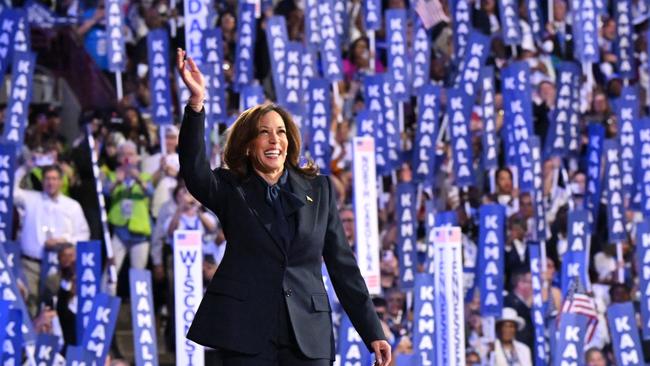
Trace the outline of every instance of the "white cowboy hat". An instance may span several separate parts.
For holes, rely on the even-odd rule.
[[[497,325],[502,322],[511,321],[517,324],[517,328],[520,332],[525,326],[525,322],[523,318],[519,316],[516,311],[512,308],[508,307],[504,307],[502,310],[502,317],[495,321]]]

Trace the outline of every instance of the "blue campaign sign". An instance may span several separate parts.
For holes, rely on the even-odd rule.
[[[337,35],[341,44],[347,44],[347,38],[349,31],[349,19],[346,7],[347,0],[333,0],[333,4],[335,26]]]
[[[622,172],[623,191],[627,195],[633,192],[635,183],[634,176],[634,166],[635,154],[638,150],[635,146],[635,126],[639,118],[639,103],[637,98],[638,92],[636,88],[632,87],[624,87],[621,93],[621,97],[617,101],[616,106],[619,143],[621,156],[620,156]]]
[[[551,127],[548,132],[545,145],[546,150],[544,155],[551,156],[564,157],[567,153],[569,148],[570,138],[569,130],[572,114],[576,112],[572,109],[572,99],[575,92],[573,86],[573,79],[575,75],[580,75],[580,70],[578,65],[572,62],[564,61],[559,63],[556,69],[556,83],[557,87],[556,108],[553,114],[554,117],[551,122]]]
[[[78,346],[68,345],[66,349],[66,353],[65,357],[68,365],[77,366],[93,366],[95,360],[92,353],[89,352],[84,349],[83,346]]]
[[[415,278],[414,307],[413,336],[413,344],[415,364],[420,365],[432,365],[436,358],[435,347],[435,340],[434,301],[434,279],[432,275],[423,273],[418,273]]]
[[[580,72],[573,75],[573,84],[572,105],[572,112],[569,126],[569,144],[568,142],[569,153],[574,156],[578,156],[581,152],[582,143],[580,139],[580,131],[581,127],[579,115],[580,115],[580,107],[581,99],[580,92],[582,85],[581,76]]]
[[[533,181],[533,187],[532,196],[534,203],[534,217],[535,227],[533,232],[535,233],[535,239],[543,242],[547,239],[546,216],[546,203],[544,198],[543,183],[543,174],[541,150],[539,138],[540,137],[534,136],[530,138],[531,152],[531,156],[533,167],[533,172],[534,176]]]
[[[592,0],[583,0],[579,2],[579,9],[574,10],[580,21],[573,23],[575,44],[574,52],[580,62],[587,62],[596,63],[600,61],[600,53],[598,43],[598,11],[596,1]]]
[[[375,31],[381,29],[381,24],[382,4],[381,0],[364,0],[362,9],[363,13],[363,18],[364,26],[366,30],[373,30]]]
[[[320,30],[321,40],[320,49],[323,73],[323,77],[332,82],[339,81],[343,79],[340,45],[340,41],[336,30],[334,14],[334,4],[333,0],[322,0],[318,2],[318,8],[320,20]]]
[[[304,2],[305,38],[307,45],[312,46],[318,47],[321,42],[320,27],[320,19],[318,9],[319,0],[305,0]]]
[[[606,160],[605,177],[607,196],[607,211],[608,233],[609,243],[615,243],[620,242],[626,239],[625,218],[624,211],[622,175],[620,153],[620,148],[617,141],[608,139],[604,144],[604,152]]]
[[[7,335],[6,331],[6,327],[9,321],[9,313],[11,306],[10,301],[0,300],[0,346],[4,344],[4,341]],[[0,358],[1,360],[1,355]]]
[[[460,187],[467,187],[474,184],[473,154],[471,134],[469,127],[470,116],[473,103],[473,98],[468,95],[461,89],[454,88],[448,90],[448,101],[447,108],[448,118],[451,134],[451,139],[454,167],[455,183]]]
[[[160,125],[173,123],[173,116],[170,81],[169,48],[169,37],[166,29],[157,29],[148,33],[147,38],[149,73],[149,85],[151,93],[152,103],[152,118],[155,123]]]
[[[385,16],[388,69],[392,79],[391,91],[393,100],[400,101],[407,101],[410,97],[409,65],[407,41],[406,37],[407,19],[406,9],[391,9],[386,11]]]
[[[9,303],[12,308],[20,310],[22,317],[22,324],[20,328],[23,338],[26,343],[35,343],[36,337],[30,315],[23,299],[17,286],[17,282],[10,268],[7,263],[6,255],[3,246],[0,244],[0,305],[4,302]]]
[[[365,106],[369,113],[375,113],[377,116],[372,124],[374,133],[377,167],[377,175],[387,175],[390,171],[388,156],[388,149],[385,126],[384,126],[383,103],[382,93],[384,81],[384,74],[376,74],[378,75],[365,76],[363,80],[364,88],[364,94]],[[371,126],[370,122],[366,122],[363,126]],[[372,119],[374,116],[369,115]]]
[[[122,31],[124,25],[122,12],[120,6],[122,2],[119,0],[105,0],[106,33],[107,41],[108,69],[113,72],[124,71],[125,69],[127,60],[124,39],[125,38]]]
[[[497,204],[487,204],[481,206],[479,210],[480,221],[479,230],[478,255],[478,280],[480,292],[480,308],[482,316],[489,316],[500,317],[502,313],[503,303],[503,293],[505,277],[504,267],[505,227],[505,211],[504,206]]]
[[[311,157],[318,166],[323,174],[327,174],[330,170],[330,162],[331,156],[330,149],[329,137],[331,118],[331,110],[330,87],[329,82],[324,79],[312,79],[309,85],[310,102],[309,105],[309,118],[311,129],[311,138],[309,146]]]
[[[236,45],[234,71],[234,87],[235,91],[241,91],[243,87],[251,84],[254,78],[254,73],[253,63],[255,46],[256,34],[255,4],[244,1],[240,1],[238,9],[239,15],[237,19],[238,23],[237,35],[238,39]]]
[[[280,16],[273,16],[268,19],[266,27],[266,36],[271,64],[271,69],[276,98],[279,101],[284,100],[284,78],[286,70],[286,54],[288,43],[288,36],[285,17]]]
[[[43,252],[41,260],[41,272],[39,278],[39,293],[43,293],[45,289],[48,277],[58,272],[59,261],[58,260],[58,250],[54,249],[48,249],[46,248]]]
[[[393,81],[391,75],[387,73],[383,75],[382,98],[382,104],[383,126],[385,133],[388,168],[392,170],[398,167],[400,160],[399,153],[401,140],[399,126],[399,122],[396,114],[396,106],[393,99],[392,88]]]
[[[399,223],[397,237],[397,243],[399,251],[400,285],[401,289],[409,289],[413,288],[414,278],[417,269],[416,265],[417,257],[416,247],[418,222],[416,210],[418,205],[415,186],[410,183],[401,183],[397,185],[396,198],[397,202],[396,217]]]
[[[21,259],[21,248],[19,242],[11,241],[7,241],[2,244],[5,251],[7,264],[16,279],[24,282],[22,283],[27,283],[27,280],[23,271]]]
[[[641,197],[640,209],[644,217],[650,217],[650,118],[646,117],[637,121],[636,124],[636,141],[635,141],[637,157],[635,167],[635,176],[638,187],[637,190]]]
[[[241,91],[240,98],[240,103],[242,112],[250,108],[258,105],[264,103],[265,99],[264,93],[262,87],[256,84],[243,87]]]
[[[479,88],[479,83],[481,74],[481,70],[486,60],[489,53],[491,38],[477,31],[473,31],[470,35],[468,41],[468,45],[461,63],[459,67],[460,72],[457,78],[456,83],[457,87],[465,91],[466,94],[474,96]]]
[[[94,300],[92,309],[90,313],[92,315],[84,332],[79,334],[83,334],[82,343],[85,350],[91,353],[99,365],[104,364],[113,336],[121,302],[119,297],[110,296],[103,293],[99,293]]]
[[[0,146],[0,242],[6,242],[12,238],[13,218],[13,200],[14,174],[16,167],[16,154],[17,150],[16,145],[9,143],[2,143]]]
[[[533,177],[531,157],[531,151],[529,143],[529,138],[533,135],[532,120],[532,109],[530,83],[529,82],[530,69],[528,64],[524,62],[516,62],[511,64],[502,70],[504,109],[504,123],[509,134],[511,134],[510,141],[513,146],[519,173],[519,189],[523,192],[530,192],[533,187]]]
[[[451,2],[452,22],[453,27],[455,60],[462,60],[464,55],[469,35],[472,28],[471,21],[471,7],[468,0],[457,0]]]
[[[590,289],[589,272],[588,266],[589,262],[589,249],[590,245],[589,241],[590,235],[588,219],[588,211],[580,209],[570,211],[568,215],[568,227],[567,250],[563,257],[562,266],[562,295],[566,295],[571,279],[577,277],[579,278],[580,282],[586,289]]]
[[[431,44],[430,33],[424,26],[420,18],[418,16],[415,23],[415,38],[413,42],[412,57],[412,76],[411,93],[415,95],[419,94],[421,92],[421,88],[429,84],[431,80],[430,75],[431,49]]]
[[[377,112],[364,109],[358,112],[355,120],[357,128],[357,136],[370,136],[375,138],[375,159],[377,172],[379,173],[387,171],[387,164],[384,158],[386,151],[385,143],[382,143],[378,138],[385,137],[379,126],[381,115]],[[384,142],[385,142],[385,138],[383,138]]]
[[[527,5],[528,14],[528,18],[533,36],[534,39],[537,44],[541,44],[542,43],[545,30],[542,17],[542,11],[540,7],[540,0],[528,0]]]
[[[372,360],[371,355],[357,331],[353,327],[349,318],[346,314],[343,314],[339,330],[338,345],[337,353],[340,354],[341,358],[340,365],[370,365]]]
[[[286,58],[286,62],[285,83],[284,87],[285,91],[283,100],[279,100],[280,104],[287,108],[293,115],[301,116],[305,113],[304,108],[304,94],[301,81],[302,73],[301,61],[303,53],[305,53],[305,47],[300,42],[289,42],[287,47]]]
[[[227,116],[226,105],[226,86],[223,65],[224,61],[223,50],[223,41],[221,29],[217,27],[203,32],[202,38],[204,54],[204,65],[208,92],[206,104],[206,111],[208,114],[208,119],[212,124],[216,123],[223,122]]]
[[[24,141],[24,133],[28,120],[29,106],[32,96],[32,85],[34,69],[36,61],[36,54],[27,52],[14,52],[13,57],[11,92],[8,104],[5,111],[4,120],[3,142],[12,143],[16,144],[16,148],[21,148]]]
[[[512,0],[502,0],[498,2],[502,29],[502,35],[505,45],[517,45],[521,43],[522,37],[522,31],[519,22],[518,1]]]
[[[23,22],[24,17],[22,9],[7,8],[9,9],[4,9],[0,15],[0,74],[4,75],[11,62],[13,53],[16,48],[16,43],[21,41],[17,36],[22,32],[18,30],[21,26],[25,26]],[[23,34],[22,38],[25,40],[29,33],[23,30],[22,33]],[[25,52],[29,51],[29,46],[28,48],[21,50]]]
[[[100,291],[102,267],[101,246],[101,241],[84,241],[77,243],[76,278],[76,286],[78,299],[77,304],[77,309],[76,326],[78,339],[80,339],[88,325],[95,300]]]
[[[617,35],[614,45],[614,49],[617,56],[617,67],[619,75],[625,79],[630,79],[636,77],[636,68],[634,54],[634,49],[633,36],[634,30],[632,22],[632,2],[629,0],[617,0],[613,1]]]
[[[3,351],[0,355],[0,365],[20,365],[22,361],[23,347],[23,336],[20,329],[22,324],[22,312],[17,309],[12,309],[5,312],[0,312],[2,316],[7,315],[6,322],[2,319],[0,319],[0,325],[4,325],[4,333],[5,331],[4,341],[0,341],[0,347]]]
[[[535,355],[535,366],[544,366],[548,364],[548,354],[549,350],[545,335],[544,302],[542,295],[542,287],[543,281],[541,269],[541,263],[540,242],[528,242],[530,261],[533,293],[532,312],[531,314],[534,327],[535,345],[534,353]]]
[[[413,179],[418,182],[423,182],[427,181],[432,182],[434,178],[436,142],[436,127],[439,116],[440,105],[439,107],[440,88],[431,84],[427,84],[421,88],[418,97],[418,119],[416,136],[413,153]]]
[[[129,270],[130,292],[132,321],[134,332],[135,365],[139,366],[158,365],[158,356],[156,336],[156,328],[152,292],[153,291],[150,271],[132,268]]]
[[[49,334],[39,334],[37,337],[35,353],[34,352],[35,360],[37,365],[49,366],[53,365],[56,355],[60,351],[59,338],[58,336]]]
[[[625,303],[615,303],[610,306],[607,311],[607,315],[608,323],[612,338],[612,344],[617,365],[634,366],[641,366],[645,365],[641,342],[639,338],[639,331],[637,325],[633,302],[627,302]]]
[[[584,315],[575,313],[562,313],[559,323],[559,331],[555,345],[554,352],[552,352],[553,362],[553,366],[558,366],[573,365],[580,366],[584,365],[584,342],[588,318]]]
[[[496,131],[496,114],[495,99],[494,70],[493,66],[484,66],[481,71],[481,81],[482,91],[481,93],[483,129],[482,142],[482,165],[485,170],[494,169],[498,168],[498,147],[497,143],[498,139]]]
[[[587,162],[586,186],[584,203],[585,207],[590,213],[591,232],[595,232],[596,219],[598,215],[601,192],[601,164],[603,152],[604,136],[604,126],[599,124],[591,123],[588,127],[588,129]]]
[[[308,90],[309,80],[320,77],[317,65],[317,52],[315,47],[311,46],[305,46],[302,51],[300,62],[301,84],[301,90],[303,97],[304,103],[308,103]]]
[[[641,315],[641,324],[644,340],[650,339],[650,218],[646,218],[636,226],[636,259],[638,268],[639,280],[639,292],[641,295],[640,303]]]

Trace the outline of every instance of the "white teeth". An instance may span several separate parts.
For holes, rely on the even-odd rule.
[[[265,156],[272,157],[278,157],[280,155],[280,151],[276,149],[272,150],[265,151]]]

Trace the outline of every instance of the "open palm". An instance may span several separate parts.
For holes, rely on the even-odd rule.
[[[192,58],[185,59],[186,52],[180,48],[177,48],[177,67],[183,81],[191,93],[190,102],[193,103],[199,103],[204,100],[205,92],[205,82],[202,74]]]

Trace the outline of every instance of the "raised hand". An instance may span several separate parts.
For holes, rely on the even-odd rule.
[[[185,60],[186,52],[180,48],[177,48],[177,67],[183,81],[191,93],[190,99],[188,103],[191,105],[198,105],[202,104],[205,96],[205,82],[202,74],[192,58],[189,57]]]

